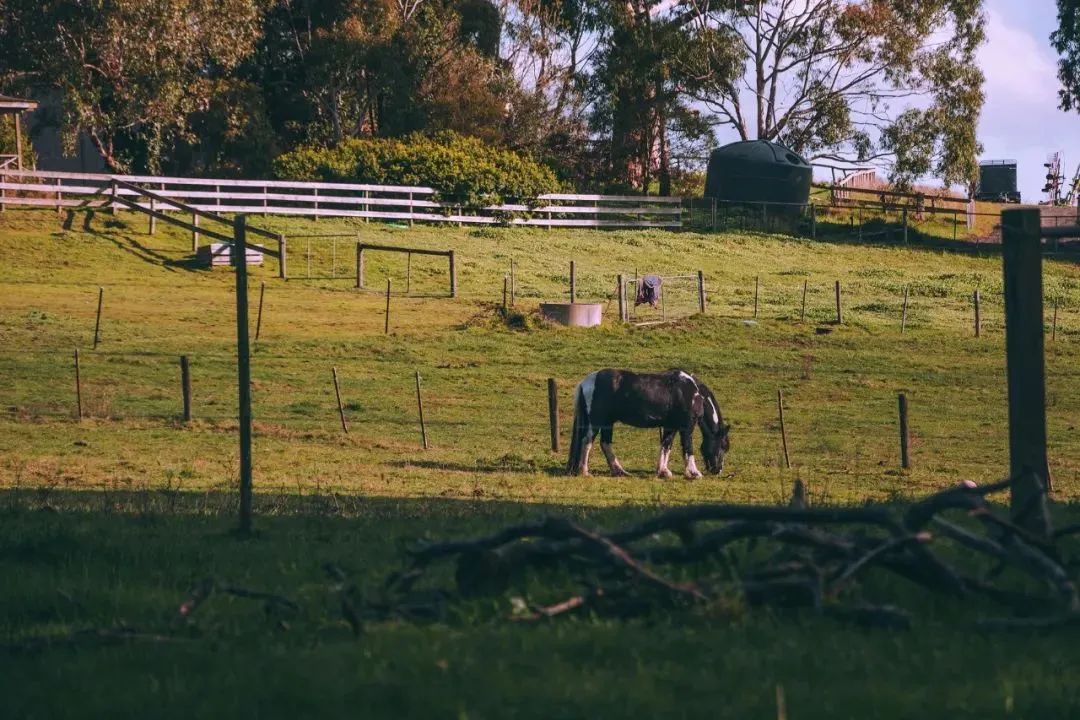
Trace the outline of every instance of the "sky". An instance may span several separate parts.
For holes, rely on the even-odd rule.
[[[1056,0],[986,0],[987,40],[979,53],[978,60],[985,74],[985,103],[978,125],[978,137],[984,147],[980,160],[1016,159],[1018,166],[1018,183],[1024,202],[1038,202],[1046,197],[1042,192],[1045,181],[1047,156],[1057,150],[1063,154],[1063,172],[1070,181],[1080,163],[1080,113],[1058,111],[1057,57],[1050,45],[1049,35],[1057,26]],[[738,140],[737,134],[729,128],[723,128],[716,134],[721,144]],[[749,90],[743,92],[743,107],[753,109],[753,96]],[[818,170],[821,179],[828,179],[828,170]],[[939,181],[929,180],[927,185],[938,186]]]
[[[1056,26],[1056,0],[987,0],[987,44],[980,50],[979,61],[986,77],[984,109],[979,121],[978,136],[984,146],[983,159],[1015,159],[1018,163],[1018,184],[1025,202],[1035,202],[1044,198],[1042,191],[1046,172],[1043,166],[1049,154],[1059,150],[1063,156],[1063,171],[1069,181],[1080,163],[1080,113],[1058,111],[1057,59],[1048,38]]]

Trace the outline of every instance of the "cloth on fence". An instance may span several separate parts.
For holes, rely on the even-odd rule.
[[[635,300],[635,306],[646,303],[655,308],[659,302],[662,282],[660,277],[656,275],[645,275],[637,285],[637,292]]]

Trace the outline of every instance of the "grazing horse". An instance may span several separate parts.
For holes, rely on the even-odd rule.
[[[658,477],[672,477],[668,462],[675,434],[679,433],[685,462],[685,478],[701,478],[693,453],[693,433],[695,424],[700,427],[702,434],[701,452],[709,472],[716,474],[722,472],[725,454],[729,448],[729,425],[725,424],[715,397],[701,381],[680,369],[657,374],[640,374],[620,369],[605,369],[590,374],[579,383],[575,392],[575,408],[571,444],[567,470],[572,475],[589,475],[589,455],[597,433],[601,434],[601,446],[612,474],[618,476],[627,475],[611,448],[614,422],[642,428],[661,427],[661,442],[657,471]]]

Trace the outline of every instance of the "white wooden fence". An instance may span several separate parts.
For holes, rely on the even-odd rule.
[[[680,228],[682,224],[682,199],[677,197],[556,194],[543,195],[529,203],[510,203],[470,210],[454,203],[436,201],[436,190],[427,187],[393,186],[341,183],[113,175],[0,169],[0,211],[6,206],[33,206],[63,208],[124,208],[113,196],[131,196],[149,209],[149,203],[134,190],[116,186],[113,179],[130,183],[201,210],[222,213],[254,213],[322,217],[345,217],[414,222],[473,224],[511,224],[524,226],[618,228],[643,227]],[[174,209],[159,205],[157,210],[171,213]]]

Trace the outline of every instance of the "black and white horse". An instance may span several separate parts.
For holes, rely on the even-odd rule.
[[[589,454],[597,433],[601,435],[601,446],[613,476],[627,475],[611,448],[614,422],[642,428],[662,428],[657,475],[666,478],[672,475],[668,463],[675,434],[679,433],[685,462],[685,475],[688,479],[701,477],[693,453],[693,432],[696,424],[702,432],[701,452],[708,470],[715,475],[723,470],[725,452],[729,449],[729,425],[725,424],[715,397],[701,381],[680,369],[657,374],[640,374],[620,369],[605,369],[587,375],[577,386],[571,444],[567,469],[570,474],[589,475]]]

